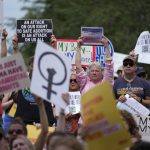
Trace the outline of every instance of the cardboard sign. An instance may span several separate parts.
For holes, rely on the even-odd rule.
[[[109,83],[108,82],[104,82],[103,84],[96,86],[83,95],[81,99],[82,99],[81,104],[81,109],[84,125],[86,128],[85,132],[86,134],[85,139],[89,146],[89,149],[98,150],[100,149],[105,150],[111,150],[109,149],[116,150],[123,150],[123,148],[128,147],[131,143],[130,136],[127,130],[124,126],[123,120],[121,118],[120,114],[116,108],[115,103],[114,96],[113,98],[112,88],[111,88]],[[108,143],[109,140],[109,145]]]
[[[66,114],[70,113],[71,114],[76,114],[80,112],[80,100],[81,96],[80,91],[76,91],[78,92],[69,92],[70,97],[69,102],[69,104],[66,109]]]
[[[46,42],[50,42],[50,38],[52,34],[53,25],[52,24],[52,20],[50,19],[31,19],[27,20],[17,20],[17,30],[18,42],[37,42],[39,40]]]
[[[61,107],[61,108],[65,108],[66,107],[66,103],[63,101],[61,97],[62,93],[64,93],[68,92],[70,75],[71,65],[70,61],[68,60],[66,56],[63,55],[57,51],[53,48],[46,44],[40,41],[39,40],[37,44],[34,62],[33,68],[34,66],[31,84],[31,89],[32,93],[36,94],[49,102],[51,102]]]
[[[75,65],[75,58],[77,45],[77,41],[75,40],[59,39],[57,39],[57,50],[64,54],[68,57],[72,64],[73,65]],[[92,56],[93,46],[82,46],[81,49],[81,64],[85,66],[89,65],[92,61]]]
[[[150,58],[149,60],[150,56],[150,32],[148,31],[143,31],[138,38],[135,48],[135,53],[140,55],[138,57],[138,62],[143,63],[150,64]]]
[[[1,57],[0,64],[0,94],[2,94],[14,91],[28,87],[30,87],[30,81],[28,76],[27,71],[22,55],[19,53],[16,54],[8,57],[2,58]]]
[[[86,45],[102,45],[101,40],[104,33],[103,28],[101,27],[81,27],[81,35],[83,39],[83,44]]]

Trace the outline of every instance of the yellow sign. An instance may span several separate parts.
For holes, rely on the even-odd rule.
[[[9,112],[9,116],[14,117],[15,114],[17,109],[17,104],[15,103],[14,102]]]
[[[82,115],[85,127],[85,131],[86,135],[85,138],[90,150],[101,150],[99,149],[106,150],[123,150],[123,148],[128,147],[131,145],[131,141],[130,136],[126,129],[125,128],[124,124],[119,112],[116,108],[115,100],[114,99],[111,86],[108,82],[105,82],[101,85],[99,85],[93,88],[88,92],[83,95],[82,98],[81,105]]]
[[[27,125],[28,137],[31,141],[33,143],[35,143],[36,139],[37,139],[39,134],[40,134],[41,130],[42,129],[38,129],[33,125]],[[48,130],[50,132],[54,132],[55,130],[55,128],[53,127],[49,127]]]

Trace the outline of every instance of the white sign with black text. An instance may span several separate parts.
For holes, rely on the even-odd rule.
[[[150,64],[150,33],[149,31],[145,31],[143,32],[142,32],[138,38],[135,48],[135,53],[140,55],[138,57],[138,62],[143,63]]]
[[[69,102],[69,104],[66,109],[66,114],[70,113],[71,114],[76,114],[80,112],[80,102],[81,96],[80,91],[76,91],[78,92],[69,92],[70,97]]]

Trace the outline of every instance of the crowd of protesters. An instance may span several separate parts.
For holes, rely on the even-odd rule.
[[[0,96],[0,149],[5,150],[43,150],[41,149],[50,150],[79,150],[88,149],[88,146],[84,139],[86,135],[84,131],[84,122],[80,113],[74,115],[72,114],[65,114],[65,110],[57,107],[55,105],[45,101],[41,98],[31,93],[29,88],[28,88],[17,91],[13,91],[12,93],[5,93]],[[114,93],[116,101],[119,101],[123,103],[126,101],[125,95],[128,94],[132,97],[138,102],[150,110],[150,84],[147,80],[147,75],[143,67],[137,67],[137,61],[134,52],[131,52],[128,57],[124,58],[122,65],[118,71],[118,78],[114,80],[114,76],[113,59],[111,58],[110,51],[108,44],[108,40],[104,35],[101,42],[104,46],[106,51],[106,63],[103,71],[99,63],[93,62],[89,65],[86,72],[82,67],[81,62],[81,53],[80,49],[82,44],[82,38],[77,40],[77,48],[75,60],[76,66],[76,73],[70,75],[70,83],[68,89],[70,90],[67,92],[73,92],[80,91],[81,95],[85,93],[92,88],[97,85],[101,85],[105,80],[109,81]],[[150,144],[147,142],[141,140],[141,136],[138,131],[137,125],[132,116],[129,112],[125,111],[121,111],[120,113],[123,119],[126,124],[126,127],[131,136],[133,143],[131,147],[126,149],[133,150],[150,150]],[[34,144],[27,138],[28,133],[26,125],[31,124],[37,125],[39,122],[41,130]],[[1,41],[1,57],[7,57],[7,43],[6,39],[8,34],[6,30],[3,30],[3,37]],[[29,77],[32,78],[34,55],[28,60],[28,69]],[[17,35],[15,35],[12,40],[13,48],[13,53],[19,53],[19,48],[17,40]],[[62,93],[62,98],[68,105],[69,101],[69,93]],[[52,35],[50,42],[51,46],[55,47],[56,42],[56,38]],[[48,133],[48,126],[56,128],[53,133]],[[12,117],[9,113],[13,106],[15,108],[15,112]],[[55,112],[59,109],[58,113]]]

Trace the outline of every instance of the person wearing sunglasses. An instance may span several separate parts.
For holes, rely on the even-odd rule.
[[[71,74],[70,78],[69,91],[71,92],[75,91],[79,91],[79,86],[76,79],[76,74]]]
[[[115,80],[113,88],[116,99],[122,102],[125,102],[126,100],[126,99],[125,95],[128,94],[140,103],[144,105],[146,107],[150,109],[150,84],[146,80],[141,78],[136,75],[136,70],[137,68],[136,61],[133,56],[128,55],[123,61],[123,76]]]

